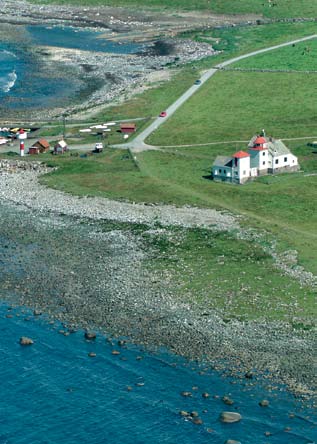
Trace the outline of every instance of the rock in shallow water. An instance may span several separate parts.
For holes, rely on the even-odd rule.
[[[242,418],[242,417],[239,413],[233,412],[222,412],[220,415],[220,421],[224,423],[232,423],[239,422]]]
[[[96,339],[96,333],[87,331],[85,333],[85,339],[89,340],[93,340]]]
[[[264,399],[260,401],[259,404],[261,407],[265,407],[269,406],[269,401],[265,399]]]
[[[19,341],[20,345],[26,346],[27,345],[31,345],[35,342],[30,338],[28,337],[21,337]]]
[[[241,443],[240,441],[232,440],[234,439],[229,439],[224,443],[227,444],[241,444]]]

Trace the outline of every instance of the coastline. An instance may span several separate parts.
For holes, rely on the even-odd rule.
[[[34,163],[30,170],[0,174],[0,201],[7,215],[1,225],[5,236],[30,245],[36,242],[41,250],[40,256],[35,258],[37,263],[43,262],[54,274],[34,268],[34,257],[22,257],[27,277],[16,283],[8,280],[2,292],[6,301],[40,310],[72,327],[95,328],[118,337],[128,337],[134,342],[148,346],[166,347],[173,352],[188,358],[208,362],[213,368],[240,378],[250,371],[255,375],[259,374],[272,381],[283,381],[295,394],[311,397],[314,390],[314,334],[308,331],[295,332],[290,325],[280,322],[252,321],[244,322],[236,320],[225,322],[219,313],[208,312],[197,302],[185,303],[174,296],[173,276],[146,268],[147,260],[156,253],[150,245],[144,242],[144,234],[153,238],[162,230],[169,234],[170,227],[205,227],[213,231],[239,230],[239,219],[231,215],[203,209],[154,206],[116,202],[99,198],[80,198],[40,186],[37,178],[43,171]],[[17,227],[23,225],[23,233],[17,233]],[[14,289],[15,299],[9,294]],[[63,267],[59,262],[62,257]]]
[[[157,222],[167,230],[172,225],[187,227],[201,226],[220,231],[239,229],[239,221],[232,216],[211,210],[188,209],[120,203],[104,199],[76,198],[56,191],[43,188],[37,182],[38,173],[33,171],[0,176],[0,199],[8,209],[18,216],[16,224],[7,228],[7,236],[14,236],[14,227],[27,222],[25,229],[46,232],[43,240],[51,242],[55,230],[59,232],[61,246],[53,243],[49,245],[56,249],[54,259],[64,254],[65,244],[77,254],[77,262],[71,257],[67,257],[68,270],[57,267],[58,263],[51,262],[57,276],[50,275],[51,282],[48,287],[47,276],[43,269],[39,276],[30,265],[27,270],[32,279],[23,280],[26,289],[12,302],[43,310],[53,317],[74,326],[85,328],[98,328],[118,336],[129,336],[133,341],[149,346],[165,346],[177,353],[192,359],[206,359],[216,369],[225,370],[240,378],[250,371],[261,373],[273,381],[282,380],[296,393],[308,396],[312,395],[314,372],[314,338],[307,332],[297,335],[290,326],[281,323],[253,322],[246,323],[237,321],[226,323],[216,314],[205,315],[201,306],[184,304],[173,298],[172,277],[165,281],[166,289],[159,284],[163,277],[147,273],[142,264],[147,257],[141,240],[130,232],[124,233],[119,225],[103,233],[98,223],[109,223],[145,224],[144,231],[157,230]],[[108,55],[114,71],[124,70],[128,59],[137,61],[136,74],[120,84],[118,77],[114,78],[116,96],[107,96],[109,100],[119,99],[124,94],[130,94],[131,90],[141,91],[149,75],[172,72],[162,68],[162,58],[154,56],[129,56],[125,58]],[[108,71],[103,71],[104,55],[51,49],[50,57],[56,57],[75,66],[79,64],[100,69],[99,78],[103,79]],[[83,18],[75,19],[77,9],[72,8],[71,20],[65,17],[70,12],[70,8],[42,7],[38,10],[50,16],[47,23],[102,28],[100,21],[87,20]],[[38,23],[42,19],[34,7],[24,2],[18,2],[25,14],[16,13],[11,19],[8,15],[2,15],[0,19],[17,23]],[[104,106],[107,92],[101,88],[80,108],[76,106],[67,108],[67,112],[77,114],[78,110],[84,115],[94,106]],[[112,38],[138,38],[124,21],[113,19]],[[94,250],[101,245],[107,250],[109,244],[113,245],[109,258]],[[144,66],[144,57],[148,57],[149,73],[140,75],[140,71]],[[72,244],[75,239],[79,240],[81,235],[85,241],[73,250]],[[10,6],[18,11],[17,3],[5,2],[5,6]],[[110,274],[102,278],[105,266],[110,270]],[[65,289],[59,281],[64,280],[70,287]],[[35,238],[26,233],[26,238],[35,243]],[[144,30],[149,24],[141,24],[140,32]],[[158,64],[153,72],[150,67],[154,62]],[[88,264],[86,260],[89,252],[92,256]],[[57,296],[54,291],[54,285],[60,292]],[[87,231],[80,225],[88,223]],[[188,46],[189,54],[194,47]],[[172,54],[167,61],[175,59]],[[46,295],[55,295],[52,299]]]
[[[104,33],[98,38],[106,38],[114,42],[125,43],[129,42],[142,43],[146,46],[144,50],[132,56],[122,54],[118,55],[56,48],[38,47],[34,53],[41,64],[46,64],[49,72],[51,62],[56,63],[60,72],[65,71],[67,78],[73,77],[78,84],[85,83],[86,87],[81,86],[82,94],[79,94],[64,106],[55,108],[44,108],[33,112],[27,111],[14,112],[15,117],[35,119],[44,114],[50,119],[60,117],[63,113],[78,118],[92,116],[111,104],[120,102],[151,87],[154,75],[159,76],[159,82],[164,81],[178,71],[178,67],[190,62],[216,54],[211,45],[177,38],[178,34],[183,31],[220,25],[233,25],[240,22],[247,23],[255,22],[258,17],[254,15],[238,16],[215,15],[208,13],[134,11],[118,7],[84,7],[33,4],[23,0],[16,2],[5,0],[0,11],[0,25],[7,26],[7,31],[18,39],[20,34],[13,29],[18,25],[70,26],[79,29],[98,31]],[[170,48],[168,53],[160,54],[155,51],[156,41],[162,41]],[[70,69],[73,74],[69,74]]]

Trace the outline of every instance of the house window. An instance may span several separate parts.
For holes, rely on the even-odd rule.
[[[267,162],[263,161],[263,165],[267,164],[265,163]]]
[[[246,175],[246,171],[244,169],[243,174],[244,175]]]
[[[279,160],[277,159],[275,159],[275,164],[278,164],[279,162]]]
[[[262,155],[265,156],[265,150]]]
[[[235,173],[236,177],[238,174],[238,172],[236,170]]]
[[[284,157],[284,162],[287,162],[287,157]]]
[[[219,168],[219,174],[223,173],[222,172],[221,168],[220,170]]]

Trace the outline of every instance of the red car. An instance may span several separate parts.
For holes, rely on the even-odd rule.
[[[167,112],[166,111],[162,111],[159,116],[162,117],[166,117],[167,116]]]

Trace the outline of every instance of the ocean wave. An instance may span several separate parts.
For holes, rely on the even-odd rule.
[[[0,50],[0,61],[3,62],[9,61],[12,60],[17,59],[17,55],[12,52],[8,50],[2,49],[4,50]]]
[[[0,91],[6,93],[7,93],[13,88],[15,84],[17,79],[17,75],[14,69],[13,71],[2,77],[0,77]]]

